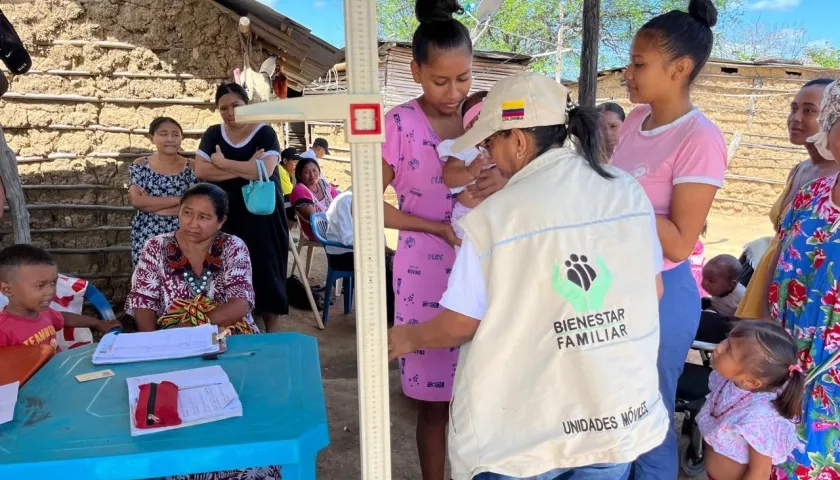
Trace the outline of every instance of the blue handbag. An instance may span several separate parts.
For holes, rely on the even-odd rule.
[[[269,215],[274,213],[276,205],[276,187],[267,172],[264,162],[261,160],[256,160],[259,179],[250,181],[247,185],[242,187],[242,193],[247,210],[253,214],[258,215]]]

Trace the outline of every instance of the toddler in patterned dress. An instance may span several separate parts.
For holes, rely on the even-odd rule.
[[[713,371],[710,376],[709,385],[711,391],[698,417],[698,425],[705,442],[705,464],[709,480],[769,479],[773,465],[782,463],[798,444],[794,422],[801,415],[805,378],[797,362],[797,349],[793,338],[778,324],[761,321],[745,321],[737,322],[726,340],[719,344],[713,355]]]
[[[464,192],[466,186],[474,184],[476,179],[483,169],[492,167],[483,158],[484,152],[478,147],[474,147],[464,152],[452,152],[453,139],[441,141],[437,148],[438,155],[445,164],[443,170],[444,183],[450,188],[452,195],[456,195],[457,200],[452,211],[451,222],[456,235],[460,239],[464,239],[464,232],[456,222],[480,203]],[[462,107],[463,122],[465,131],[470,129],[478,118],[487,91],[480,91],[474,93],[464,100]]]

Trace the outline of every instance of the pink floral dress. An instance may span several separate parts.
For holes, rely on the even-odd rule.
[[[697,285],[699,292],[701,298],[709,296],[702,287],[703,274],[702,273],[705,264],[704,247],[702,241],[698,240],[695,245],[694,249],[688,260],[691,267],[691,271]]]
[[[454,203],[453,196],[443,181],[442,165],[436,150],[439,139],[416,101],[413,100],[393,108],[385,117],[386,137],[383,147],[383,159],[391,166],[395,175],[391,185],[397,193],[400,211],[435,222],[450,222]],[[439,301],[444,293],[455,257],[454,249],[442,239],[430,234],[408,231],[399,231],[399,243],[394,260],[395,324],[420,324],[428,321],[441,312]],[[447,401],[451,399],[454,374],[457,364],[458,348],[419,350],[400,358],[399,363],[403,392],[411,398],[424,401]]]

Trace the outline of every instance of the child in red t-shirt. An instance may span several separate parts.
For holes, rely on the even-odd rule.
[[[105,332],[116,326],[114,322],[104,322],[93,318],[75,314],[62,314],[49,307],[56,293],[58,273],[55,261],[49,253],[42,249],[24,244],[9,246],[0,252],[0,290],[8,299],[9,303],[4,311],[0,312],[0,347],[7,346],[47,344],[59,349],[55,333],[66,326],[73,328],[90,328]]]

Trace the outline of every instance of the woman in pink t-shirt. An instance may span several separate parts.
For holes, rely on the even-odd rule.
[[[631,61],[625,73],[630,100],[638,106],[628,114],[611,164],[634,175],[648,194],[657,215],[657,229],[665,260],[665,270],[661,273],[665,292],[661,300],[659,313],[661,328],[658,360],[661,398],[673,417],[677,382],[696,332],[700,315],[700,297],[687,259],[692,254],[717,191],[722,184],[727,162],[726,146],[720,130],[691,103],[690,87],[709,58],[713,43],[712,28],[717,20],[717,12],[711,0],[690,0],[688,12],[674,11],[656,17],[643,26],[636,35],[630,50]],[[678,477],[678,442],[675,429],[670,428],[664,444],[639,458],[635,464],[636,478],[672,480]]]
[[[413,37],[412,75],[421,86],[424,94],[394,108],[385,115],[385,140],[382,151],[384,187],[392,186],[398,195],[399,208],[386,203],[384,209],[385,227],[399,230],[399,243],[394,259],[395,325],[426,323],[441,311],[439,303],[446,288],[455,257],[453,246],[459,243],[450,222],[455,199],[443,181],[443,165],[435,149],[442,140],[459,137],[464,131],[460,108],[471,87],[472,45],[467,27],[451,17],[455,12],[463,12],[456,0],[417,0],[416,13],[420,24]],[[454,349],[424,349],[399,358],[402,390],[408,397],[418,400],[417,441],[423,480],[444,480],[446,449],[446,430],[458,350]],[[479,201],[500,189],[506,182],[497,169],[488,169],[465,191]]]

